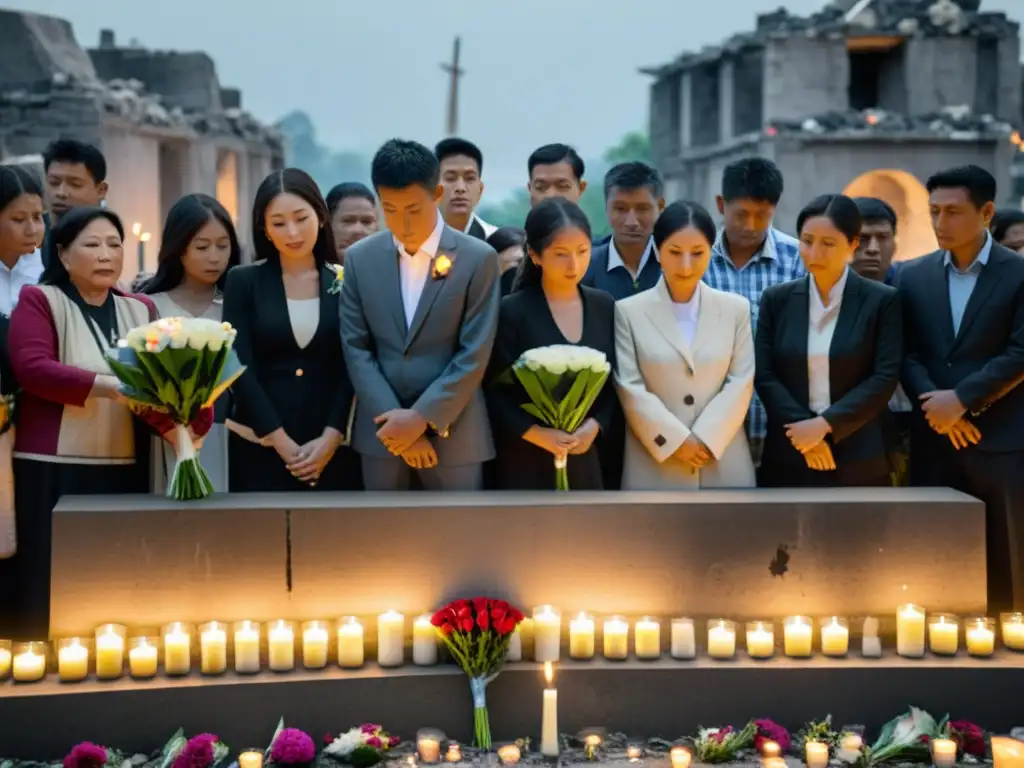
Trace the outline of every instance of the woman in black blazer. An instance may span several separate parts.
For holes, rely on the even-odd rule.
[[[362,485],[358,460],[343,444],[346,440],[354,392],[345,367],[340,342],[338,296],[334,290],[336,253],[327,207],[314,181],[301,170],[289,169],[271,174],[257,190],[252,219],[257,263],[234,268],[227,276],[222,317],[237,329],[235,348],[247,370],[234,386],[234,413],[228,425],[232,430],[229,446],[231,491],[324,490],[356,490]]]
[[[842,486],[888,486],[890,482],[882,420],[897,384],[902,360],[902,319],[895,289],[860,277],[847,267],[858,244],[861,219],[856,203],[844,195],[824,195],[810,202],[797,217],[801,257],[809,273],[808,277],[769,287],[762,295],[755,345],[756,357],[755,387],[768,415],[768,429],[757,483],[763,487]]]
[[[497,334],[487,377],[487,403],[496,445],[494,479],[497,489],[555,490],[554,455],[566,455],[569,486],[572,490],[602,490],[607,484],[595,439],[611,427],[619,408],[611,376],[606,381],[583,424],[572,435],[546,427],[520,406],[531,401],[517,380],[507,383],[495,381],[527,350],[550,345],[576,345],[603,352],[615,370],[614,300],[605,292],[578,285],[588,268],[591,245],[591,230],[586,216],[578,206],[562,198],[551,198],[532,209],[526,220],[527,255],[520,265],[515,291],[502,299]]]

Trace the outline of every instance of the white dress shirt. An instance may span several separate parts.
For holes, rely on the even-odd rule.
[[[701,288],[699,283],[690,301],[683,303],[673,302],[672,307],[678,327],[688,347],[692,348],[694,338],[696,333],[700,307]]]
[[[636,280],[648,262],[652,258],[658,260],[659,256],[652,236],[649,240],[646,248],[643,253],[636,272],[634,273],[624,262],[615,245],[614,237],[610,237],[608,244],[608,258],[607,271],[610,272],[614,269],[620,267],[624,269]]]
[[[411,328],[418,304],[431,270],[431,264],[437,253],[445,224],[442,216],[438,212],[434,230],[413,256],[409,254],[402,243],[395,236],[394,241],[399,254],[401,291],[407,328]]]
[[[37,284],[43,272],[43,264],[40,251],[38,249],[32,253],[21,256],[15,264],[14,268],[10,269],[0,262],[0,313],[9,316],[17,303],[20,292],[23,286]]]
[[[808,343],[809,409],[819,415],[831,406],[829,353],[838,317],[840,313],[843,293],[849,272],[848,266],[839,280],[829,292],[827,306],[823,303],[812,276],[808,276],[809,308]]]

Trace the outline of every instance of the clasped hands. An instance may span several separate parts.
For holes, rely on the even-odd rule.
[[[337,429],[326,428],[321,436],[300,446],[281,429],[273,436],[272,445],[283,461],[291,474],[298,480],[311,486],[316,485],[322,473],[342,442],[342,435]]]
[[[794,448],[802,454],[809,468],[816,471],[831,471],[836,469],[835,461],[830,446],[824,439],[831,431],[831,425],[821,415],[811,418],[792,423],[786,425],[786,434]]]
[[[412,409],[392,409],[376,417],[373,422],[379,426],[376,436],[392,455],[402,458],[409,467],[416,469],[430,469],[436,467],[438,460],[436,450],[426,436],[428,423],[420,413]]]
[[[689,466],[695,470],[700,470],[715,460],[713,453],[692,431],[677,450],[672,454],[675,459]]]
[[[536,425],[532,427],[524,434],[524,438],[535,445],[552,454],[557,459],[563,459],[570,455],[582,455],[589,451],[600,431],[599,423],[594,418],[588,418],[575,432],[569,433],[552,428]]]
[[[964,417],[967,410],[954,390],[936,390],[920,394],[921,407],[929,426],[938,434],[948,436],[954,447],[958,450],[979,443],[982,434],[973,423]]]

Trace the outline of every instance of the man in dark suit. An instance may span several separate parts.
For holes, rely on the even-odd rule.
[[[108,192],[107,173],[107,163],[101,151],[92,145],[70,138],[61,138],[48,145],[44,152],[45,194],[50,226],[55,225],[65,213],[76,207],[102,205]],[[41,252],[45,264],[49,257],[49,225]]]
[[[476,213],[484,188],[482,177],[483,156],[481,150],[469,140],[449,136],[435,146],[435,156],[439,164],[444,192],[438,206],[447,225],[455,230],[485,241],[496,230],[494,226],[482,220]]]
[[[990,173],[976,166],[964,166],[937,173],[927,181],[933,226],[941,250],[902,265],[896,278],[905,316],[905,357],[902,382],[916,409],[912,427],[911,483],[920,486],[950,486],[982,499],[987,509],[988,602],[990,611],[1024,608],[1024,575],[1020,558],[1024,556],[1024,387],[1017,386],[1024,378],[1024,258],[994,242],[987,229],[995,208],[996,182]]]
[[[605,176],[604,187],[607,217],[613,232],[612,236],[595,244],[592,251],[591,262],[581,284],[603,290],[619,301],[654,286],[662,276],[657,252],[652,237],[654,223],[665,206],[662,178],[656,169],[639,162],[628,162],[613,166]]]

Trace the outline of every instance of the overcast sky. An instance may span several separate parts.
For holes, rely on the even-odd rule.
[[[480,144],[485,156],[485,177],[494,192],[524,183],[526,157],[536,146],[557,140],[573,144],[586,156],[597,156],[626,132],[646,127],[649,78],[638,73],[638,67],[668,62],[681,52],[716,43],[732,33],[754,27],[756,14],[776,9],[782,0],[311,0],[266,3],[241,0],[0,0],[0,6],[51,14],[71,20],[80,44],[95,46],[101,28],[113,28],[120,44],[135,38],[146,48],[206,52],[215,60],[222,85],[242,88],[244,106],[269,122],[296,108],[312,116],[322,142],[336,148],[370,152],[386,138],[400,136],[433,143],[444,131],[447,80],[438,65],[450,57],[453,37],[461,34],[463,68],[460,133]],[[1024,20],[1024,0],[982,0],[985,10],[1002,10]],[[824,0],[789,0],[790,12],[807,14],[825,5]]]

